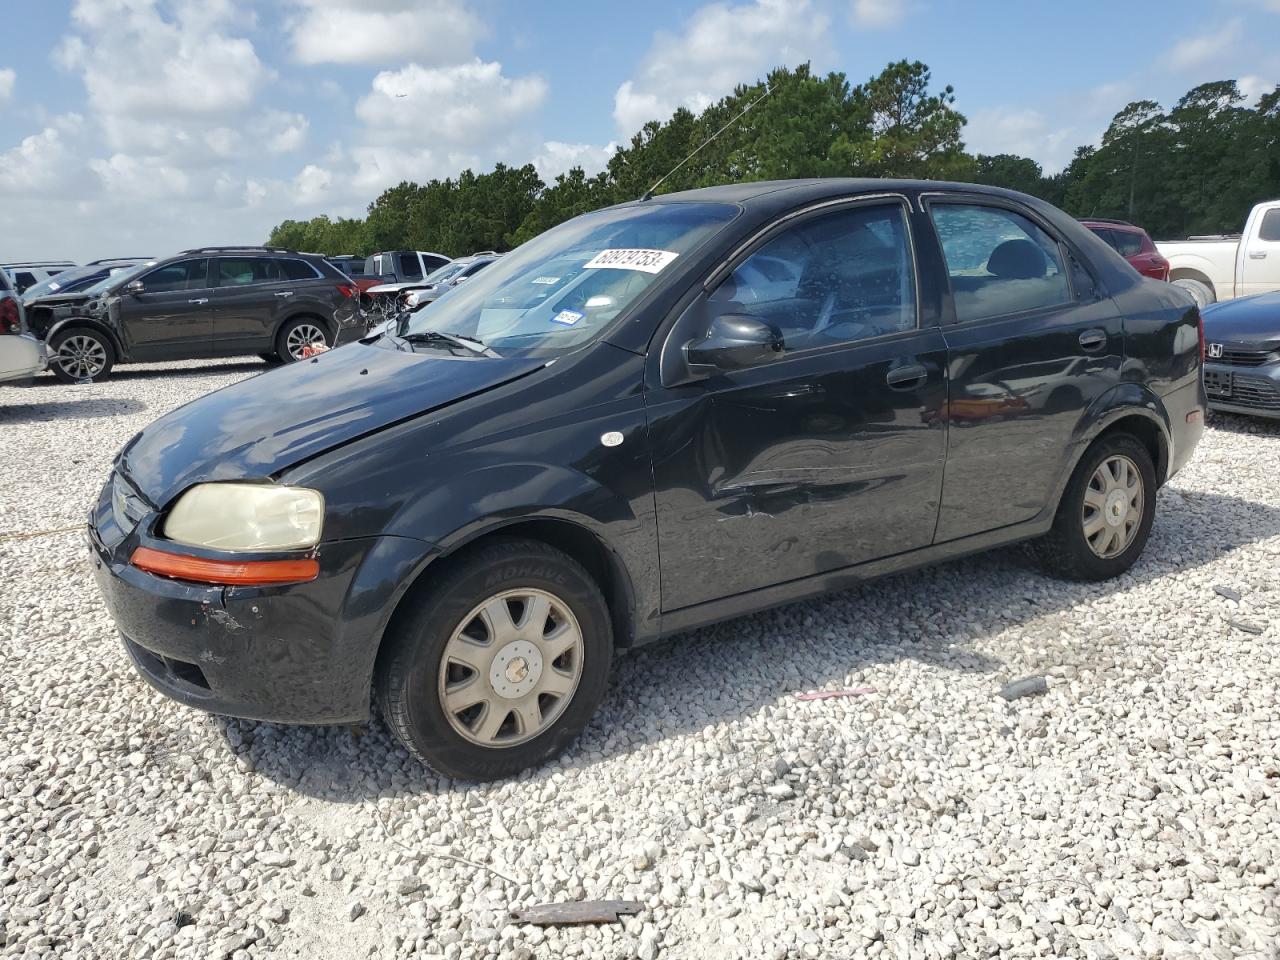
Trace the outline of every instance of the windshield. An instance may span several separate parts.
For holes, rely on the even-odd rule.
[[[693,252],[734,217],[739,208],[725,203],[643,203],[586,214],[553,228],[490,265],[429,308],[413,316],[400,334],[440,332],[479,340],[502,356],[558,357],[598,337],[620,313],[639,298],[681,256]]]
[[[92,283],[97,282],[94,278],[101,274],[104,268],[96,265],[67,270],[51,276],[29,287],[22,295],[23,301],[29,301],[43,296],[73,292],[82,289]]]
[[[92,296],[104,293],[111,288],[135,278],[149,268],[155,265],[156,261],[151,261],[135,265],[117,270],[107,277],[101,280],[85,290],[84,292]]]
[[[425,277],[423,282],[429,284],[436,284],[450,279],[464,268],[466,264],[461,264],[455,261],[452,261],[440,267]]]

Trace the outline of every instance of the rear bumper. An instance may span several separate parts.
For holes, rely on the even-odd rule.
[[[46,368],[47,361],[43,345],[29,334],[1,334],[0,339],[0,382],[25,379],[34,376]]]
[[[1204,381],[1210,410],[1270,418],[1280,418],[1280,362],[1251,367],[1230,365],[1206,361],[1204,368]]]

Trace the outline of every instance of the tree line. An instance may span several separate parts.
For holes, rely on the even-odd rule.
[[[842,72],[816,77],[807,66],[774,69],[765,80],[744,86],[697,114],[680,107],[666,121],[649,121],[592,177],[577,167],[545,184],[531,163],[519,168],[498,164],[488,173],[465,172],[422,184],[406,181],[384,191],[359,219],[316,217],[308,221],[286,220],[271,231],[268,244],[329,254],[364,254],[387,249],[423,249],[459,256],[481,249],[507,250],[574,215],[641,196],[666,174],[660,193],[730,182],[827,176],[902,177],[968,181],[1011,188],[1044,198],[1079,217],[1117,217],[1144,225],[1155,238],[1238,231],[1254,202],[1280,197],[1280,85],[1249,107],[1235,80],[1207,83],[1193,88],[1168,111],[1152,100],[1135,101],[1118,112],[1098,145],[1079,146],[1066,169],[1047,177],[1035,159],[1010,154],[972,155],[963,148],[965,117],[955,109],[953,87],[935,88],[927,65],[903,60],[864,82],[853,86]],[[767,91],[769,95],[674,173],[681,161]]]

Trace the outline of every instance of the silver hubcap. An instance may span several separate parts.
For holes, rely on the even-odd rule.
[[[1143,517],[1144,497],[1142,478],[1135,464],[1128,457],[1117,455],[1106,459],[1094,472],[1085,491],[1082,519],[1083,531],[1090,548],[1099,558],[1110,559],[1124,552],[1134,540]]]
[[[69,375],[78,379],[90,379],[101,373],[106,364],[106,349],[99,341],[92,337],[81,335],[73,335],[62,341],[58,348],[56,359],[59,366]]]
[[[569,607],[554,595],[534,588],[502,592],[477,605],[461,622],[446,645],[439,672],[438,694],[445,714],[455,731],[467,740],[484,747],[506,747],[525,742],[554,724],[572,699],[582,673],[584,648],[581,628]]]
[[[323,331],[311,324],[303,323],[291,330],[286,339],[286,349],[295,360],[303,359],[304,349],[309,346],[328,345]]]

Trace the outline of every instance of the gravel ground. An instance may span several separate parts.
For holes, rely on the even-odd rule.
[[[1043,576],[1020,549],[1001,551],[700,631],[624,658],[598,720],[564,760],[514,781],[483,786],[439,780],[411,761],[382,728],[292,728],[211,718],[163,700],[134,675],[112,631],[75,532],[121,444],[166,409],[262,369],[257,363],[126,368],[105,385],[0,389],[0,563],[0,957],[304,958],[423,957],[891,957],[1280,958],[1280,657],[1280,426],[1236,418],[1215,418],[1193,463],[1161,494],[1154,533],[1144,558],[1128,577],[1104,585],[1066,585]],[[642,900],[643,912],[618,925],[544,930],[509,922],[512,904],[604,897]],[[997,693],[1007,681],[1047,674],[1047,694],[1006,702]],[[800,691],[867,686],[875,692],[853,698],[798,701]]]

